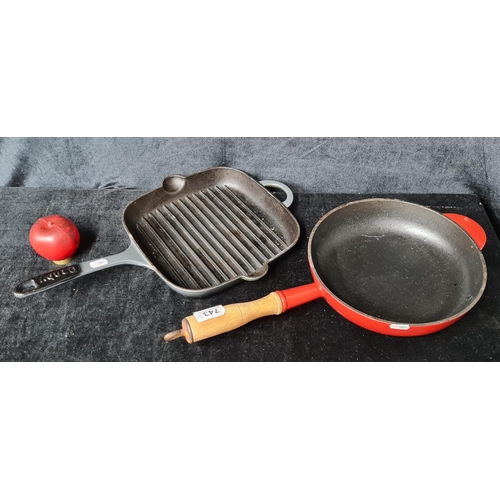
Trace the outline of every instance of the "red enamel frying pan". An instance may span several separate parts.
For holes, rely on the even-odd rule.
[[[378,333],[400,336],[416,336],[428,334],[444,329],[463,317],[479,300],[485,288],[487,276],[486,265],[481,250],[486,242],[485,232],[475,221],[458,214],[442,214],[423,206],[398,200],[377,198],[357,201],[337,207],[322,217],[312,231],[308,244],[308,258],[313,280],[311,284],[275,292],[257,301],[210,308],[183,319],[181,330],[166,334],[165,340],[169,341],[183,336],[190,343],[235,329],[257,318],[269,315],[278,315],[290,309],[323,297],[334,310],[355,324]]]

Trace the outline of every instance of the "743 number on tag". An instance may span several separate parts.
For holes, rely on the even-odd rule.
[[[221,305],[209,308],[199,311],[193,313],[193,314],[198,322],[201,322],[224,315],[225,313],[225,308]]]

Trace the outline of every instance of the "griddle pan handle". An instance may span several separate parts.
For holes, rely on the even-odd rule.
[[[77,278],[112,267],[125,264],[147,267],[151,267],[133,243],[124,252],[103,258],[63,267],[40,275],[23,282],[16,286],[13,292],[16,297],[23,298],[41,292]]]
[[[278,181],[270,180],[263,180],[259,183],[267,188],[270,187],[279,189],[285,192],[287,198],[282,202],[285,207],[290,207],[293,202],[294,198],[293,192],[291,190],[288,186]]]

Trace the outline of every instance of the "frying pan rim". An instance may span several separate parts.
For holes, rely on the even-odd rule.
[[[268,260],[262,269],[262,273],[259,272],[259,278],[265,276],[269,268],[269,264],[278,258],[284,255],[295,246],[299,239],[301,234],[301,228],[296,218],[290,210],[264,186],[257,180],[245,172],[235,168],[224,166],[218,166],[195,172],[186,176],[175,174],[164,177],[160,185],[129,202],[122,211],[121,218],[122,224],[128,236],[132,243],[148,264],[148,267],[152,270],[172,288],[180,293],[184,292],[202,294],[208,291],[215,291],[220,287],[227,287],[240,281],[253,281],[258,278],[252,279],[251,276],[241,275],[237,276],[218,285],[202,288],[188,288],[178,285],[167,278],[148,257],[144,252],[139,244],[135,239],[129,229],[125,220],[125,216],[127,209],[135,203],[162,188],[165,179],[173,176],[184,179],[198,175],[206,175],[212,171],[219,171],[223,170],[230,171],[247,178],[252,183],[256,185],[256,190],[261,188],[279,203],[294,223],[296,235],[293,241],[289,244],[285,250]]]
[[[455,222],[439,212],[423,205],[394,198],[385,198],[375,197],[373,198],[366,198],[349,202],[336,207],[322,216],[317,222],[313,229],[309,238],[308,247],[308,260],[313,276],[320,284],[324,291],[344,306],[360,316],[388,325],[395,324],[401,325],[402,324],[412,327],[425,327],[436,326],[457,320],[462,317],[475,306],[482,296],[486,287],[487,279],[487,269],[485,260],[481,250],[469,234]],[[395,202],[413,206],[423,210],[429,211],[442,217],[449,223],[451,223],[458,227],[471,241],[482,265],[482,284],[473,301],[466,307],[459,312],[451,316],[436,321],[423,323],[416,323],[396,321],[392,321],[376,317],[359,310],[344,301],[329,289],[324,283],[314,265],[312,257],[312,246],[315,233],[322,223],[332,214],[351,205],[373,201],[390,202]]]

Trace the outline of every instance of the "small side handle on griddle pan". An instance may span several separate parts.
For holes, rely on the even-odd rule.
[[[270,187],[279,189],[285,192],[287,198],[282,202],[285,207],[290,207],[293,202],[294,198],[293,192],[291,190],[288,186],[280,182],[272,180],[263,180],[259,183],[267,188]]]
[[[41,292],[59,285],[71,280],[111,267],[124,264],[135,265],[146,267],[151,267],[147,261],[132,243],[127,250],[118,254],[94,260],[67,266],[45,273],[25,281],[16,286],[13,292],[16,297],[23,298]]]

